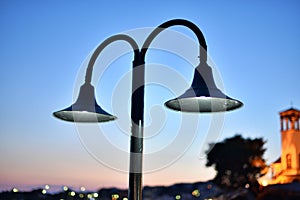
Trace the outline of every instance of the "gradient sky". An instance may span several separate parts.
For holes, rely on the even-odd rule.
[[[214,169],[205,167],[203,155],[208,143],[219,141],[238,133],[251,138],[262,137],[267,141],[265,158],[269,164],[280,156],[279,112],[292,106],[300,108],[299,76],[300,72],[300,2],[295,0],[277,1],[207,1],[201,0],[179,1],[129,1],[125,3],[118,1],[34,1],[0,0],[0,55],[1,79],[0,178],[0,190],[9,189],[15,186],[25,189],[45,184],[55,185],[84,186],[89,189],[113,186],[126,188],[128,184],[128,173],[112,169],[110,162],[122,160],[124,169],[128,166],[126,152],[128,148],[129,116],[129,103],[126,99],[129,94],[130,83],[127,79],[131,68],[132,53],[128,53],[112,61],[101,78],[95,81],[98,102],[109,112],[120,111],[119,122],[114,122],[94,127],[109,135],[104,135],[114,151],[104,150],[106,144],[92,138],[100,135],[84,134],[80,127],[58,120],[52,116],[52,112],[70,106],[84,74],[86,60],[94,48],[109,36],[120,33],[137,34],[139,28],[150,29],[170,19],[181,18],[192,21],[203,31],[208,47],[208,54],[215,65],[227,94],[244,102],[244,108],[225,114],[225,119],[221,132],[208,135],[210,129],[214,124],[214,117],[206,114],[196,118],[196,127],[191,126],[186,131],[190,146],[166,148],[177,138],[173,133],[181,126],[186,116],[164,108],[162,103],[172,97],[172,91],[165,85],[149,84],[146,88],[146,122],[149,139],[145,143],[145,154],[162,155],[161,161],[170,159],[171,155],[181,156],[170,164],[160,164],[159,159],[153,161],[146,158],[145,170],[150,165],[154,171],[146,173],[144,177],[144,185],[168,185],[180,182],[205,181],[214,177]],[[168,73],[174,72],[174,78],[165,77],[173,88],[177,83],[176,76],[190,83],[192,74],[192,65],[167,52],[154,50],[147,55],[147,62],[154,64],[146,79],[155,83],[162,72],[158,69],[167,69]],[[107,56],[116,49],[124,48],[126,53],[130,51],[128,45],[116,43],[106,51]],[[196,42],[195,36],[185,28],[170,28],[179,32]],[[107,164],[99,162],[102,153],[109,156]],[[180,68],[181,64],[190,64],[189,68]],[[151,123],[163,126],[162,130],[153,125],[153,129]],[[115,89],[121,90],[122,94],[115,95]],[[176,42],[172,41],[172,48],[176,48]],[[153,116],[148,114],[149,109],[154,112]],[[196,51],[190,50],[192,54],[198,55]],[[147,36],[136,39],[142,41]],[[125,154],[115,154],[119,151]]]

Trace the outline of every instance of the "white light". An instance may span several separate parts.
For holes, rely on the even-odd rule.
[[[49,185],[45,185],[45,189],[48,190],[50,189],[50,186]]]
[[[264,186],[264,187],[268,185],[268,181],[267,180],[263,180],[262,182],[262,186]]]
[[[16,188],[12,188],[14,189],[12,191],[16,193],[16,192],[20,191]]]
[[[63,190],[66,191],[68,190],[68,187],[67,186],[63,186]]]
[[[98,193],[93,193],[93,197],[97,198],[98,197]]]
[[[42,191],[42,194],[46,194],[47,192],[44,188]]]
[[[71,196],[75,196],[76,194],[73,190],[70,194]]]
[[[84,192],[86,190],[85,187],[81,187],[80,190]]]
[[[195,197],[199,197],[200,195],[200,191],[197,189],[195,189],[192,193],[193,196]]]

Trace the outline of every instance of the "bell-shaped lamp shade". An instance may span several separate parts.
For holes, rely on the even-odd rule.
[[[205,112],[203,113],[212,112],[220,112],[233,110],[240,107],[244,104],[238,100],[229,97],[224,94],[217,88],[213,78],[212,70],[210,66],[206,64],[201,64],[195,69],[194,78],[191,86],[185,93],[178,97],[174,99],[168,101],[164,104],[169,108],[177,111],[190,112]]]
[[[53,113],[54,116],[58,118],[66,121],[75,122],[103,122],[110,121],[116,119],[116,117],[108,113],[101,108],[97,103],[95,97],[94,87],[90,84],[86,83],[85,84],[81,86],[79,93],[78,99],[77,100],[74,104],[67,108]]]

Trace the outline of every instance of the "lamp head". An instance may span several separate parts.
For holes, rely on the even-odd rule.
[[[223,93],[217,88],[213,78],[211,67],[205,63],[198,66],[195,70],[193,81],[191,86],[185,93],[178,97],[174,99],[168,101],[164,104],[169,108],[177,111],[190,112],[205,112],[203,113],[212,112],[221,112],[233,110],[240,107],[244,104],[238,100],[229,97]]]
[[[89,83],[85,83],[85,84],[81,86],[79,93],[78,99],[77,100],[74,104],[67,108],[53,113],[54,116],[62,120],[73,122],[103,122],[110,121],[116,119],[116,117],[103,110],[97,103],[95,98],[94,87],[90,84]]]

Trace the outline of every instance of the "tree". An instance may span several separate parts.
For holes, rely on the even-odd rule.
[[[214,143],[209,144],[210,149],[206,151],[207,157],[207,161],[206,166],[213,166],[217,172],[214,182],[218,185],[223,188],[232,189],[245,188],[249,188],[256,192],[258,188],[258,183],[257,178],[263,175],[262,171],[266,166],[263,157],[265,150],[263,147],[265,142],[262,138],[250,139],[249,138],[245,139],[240,135],[237,135],[233,137],[226,139],[222,142]]]

